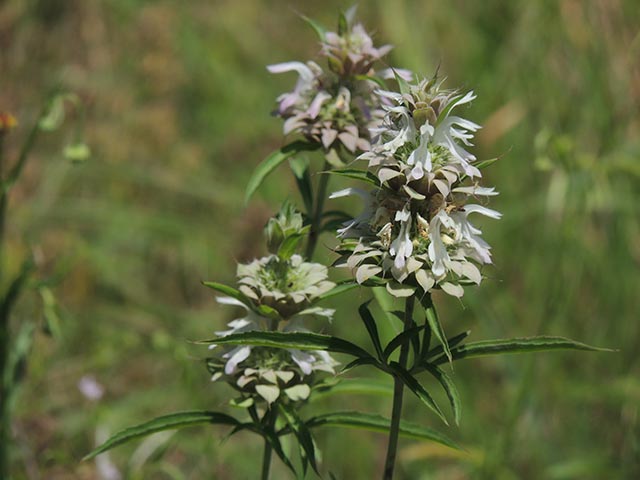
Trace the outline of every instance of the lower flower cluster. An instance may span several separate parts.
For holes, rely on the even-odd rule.
[[[320,296],[336,286],[327,279],[327,268],[319,264],[305,262],[298,254],[285,259],[274,254],[238,267],[239,289],[234,296],[221,296],[216,299],[221,304],[239,307],[244,311],[244,315],[228,323],[229,329],[216,332],[217,337],[221,337],[253,331],[305,332],[304,319],[315,315],[331,320],[334,310],[319,307],[315,305]],[[213,344],[209,347],[217,354],[206,361],[213,381],[223,379],[241,393],[244,399],[263,400],[271,404],[283,395],[293,401],[306,400],[316,380],[316,372],[335,373],[334,368],[338,363],[325,351],[307,351],[242,345],[233,347],[224,347]]]

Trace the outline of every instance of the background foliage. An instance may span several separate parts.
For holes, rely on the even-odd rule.
[[[298,3],[281,1],[0,0],[0,106],[16,115],[21,125],[8,140],[10,150],[16,149],[50,90],[61,86],[77,93],[86,104],[85,135],[94,155],[80,166],[63,160],[61,141],[44,137],[10,205],[8,268],[17,268],[29,244],[49,265],[57,264],[66,274],[54,291],[61,308],[59,336],[38,335],[14,426],[20,446],[14,460],[16,478],[99,478],[94,462],[78,463],[94,443],[96,431],[109,431],[174,410],[222,407],[229,394],[223,386],[210,384],[198,349],[186,340],[208,337],[230,319],[199,280],[233,282],[235,263],[264,254],[261,228],[282,199],[282,191],[296,191],[289,174],[274,175],[245,210],[242,191],[255,164],[282,143],[280,124],[269,116],[276,94],[289,89],[295,79],[267,74],[265,64],[312,57],[318,50],[314,33],[295,15],[298,10],[331,26],[344,2]],[[439,64],[450,85],[475,89],[479,97],[466,116],[484,126],[477,142],[478,157],[504,156],[486,173],[502,193],[491,205],[504,213],[504,220],[486,225],[485,236],[494,249],[493,279],[466,293],[462,305],[442,296],[435,298],[449,334],[471,328],[473,340],[550,333],[620,349],[616,354],[556,353],[461,362],[454,369],[465,407],[460,428],[447,431],[469,449],[465,454],[409,440],[402,441],[399,478],[630,479],[640,477],[640,334],[638,284],[640,256],[640,33],[640,12],[634,0],[451,1],[360,1],[359,14],[380,43],[396,44],[391,63],[430,75]],[[130,478],[253,478],[262,442],[242,434],[221,444],[225,430],[197,428],[113,451],[111,459]],[[338,478],[373,478],[383,465],[385,436],[328,429],[319,437],[326,461]],[[388,414],[390,398],[382,387],[378,396],[341,395],[319,400],[314,410],[329,411],[332,404]],[[354,309],[365,299],[365,290],[345,298],[332,327],[341,337],[366,339]],[[99,402],[88,402],[75,386],[88,373],[107,388]],[[438,427],[436,419],[406,397],[408,420]],[[23,301],[16,319],[43,315],[38,304]],[[389,324],[388,335],[401,326]]]

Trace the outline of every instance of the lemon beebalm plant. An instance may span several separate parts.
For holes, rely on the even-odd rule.
[[[197,342],[211,346],[206,363],[212,381],[229,383],[237,395],[229,401],[246,412],[240,417],[217,411],[190,411],[167,415],[122,431],[88,455],[92,457],[122,443],[157,431],[204,423],[227,425],[231,435],[241,432],[255,433],[265,439],[260,478],[269,479],[273,452],[298,478],[307,475],[309,465],[318,476],[331,467],[320,464],[319,446],[313,433],[316,428],[336,426],[379,431],[387,435],[387,451],[381,475],[386,480],[394,478],[399,436],[435,442],[454,449],[461,448],[444,433],[421,424],[408,423],[402,419],[403,392],[408,389],[444,427],[460,423],[462,404],[450,371],[455,361],[483,356],[564,349],[604,350],[565,338],[546,336],[468,342],[469,331],[448,335],[452,326],[438,316],[432,294],[438,290],[458,300],[468,288],[482,284],[493,252],[474,223],[479,216],[499,221],[502,214],[486,205],[498,193],[494,187],[482,185],[482,172],[497,159],[480,160],[472,153],[474,133],[482,127],[463,115],[476,94],[446,88],[441,77],[421,78],[409,71],[383,65],[391,46],[378,46],[360,23],[355,21],[355,7],[340,15],[336,32],[304,17],[320,38],[320,59],[276,63],[267,68],[273,74],[298,74],[294,88],[278,96],[274,114],[282,120],[287,143],[259,164],[249,180],[245,197],[248,202],[265,179],[287,161],[301,196],[300,210],[287,200],[265,227],[267,255],[237,267],[237,285],[233,287],[214,282],[203,283],[218,293],[217,303],[237,310],[238,316],[210,339]],[[389,418],[361,410],[314,414],[310,400],[318,390],[327,393],[339,382],[350,382],[347,372],[356,368],[374,368],[389,376],[393,397]],[[331,268],[313,261],[321,233],[338,236],[334,266],[348,269],[352,277],[337,283],[331,280]],[[332,318],[351,317],[356,310],[368,337],[367,344],[329,334]],[[370,292],[371,301],[336,312],[324,304],[332,297],[357,288],[360,298]],[[369,303],[375,298],[384,310],[389,302],[385,296],[404,300],[404,309],[375,318]],[[448,415],[425,385],[424,376],[432,376],[443,389],[452,414]],[[332,175],[354,180],[354,186],[329,194]],[[285,436],[293,436],[299,455],[298,467],[281,445]],[[399,333],[388,340],[379,335],[381,323],[399,321]],[[357,216],[326,206],[329,198],[349,206],[348,211],[361,210]],[[312,328],[311,317],[325,318],[321,332]]]

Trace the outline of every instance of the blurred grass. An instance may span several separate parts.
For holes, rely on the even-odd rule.
[[[27,243],[35,244],[48,263],[69,262],[71,268],[55,292],[65,310],[60,340],[38,336],[15,427],[21,446],[14,461],[16,478],[98,478],[93,463],[77,463],[93,443],[97,426],[114,429],[173,410],[221,406],[228,396],[224,386],[213,386],[188,339],[207,337],[229,319],[230,311],[218,308],[200,279],[233,282],[235,263],[263,254],[260,229],[288,191],[295,198],[293,182],[286,173],[271,177],[251,205],[243,208],[243,188],[255,163],[282,143],[279,122],[269,117],[276,95],[292,86],[293,78],[268,76],[263,65],[294,59],[303,60],[317,53],[314,34],[294,15],[297,9],[332,26],[338,9],[349,5],[338,1],[299,5],[282,1],[162,1],[0,0],[0,106],[17,116],[21,125],[8,147],[15,150],[50,89],[60,85],[79,94],[87,106],[85,135],[94,155],[86,164],[72,166],[62,159],[61,146],[72,137],[43,139],[10,206],[9,239],[16,265]],[[488,272],[492,279],[464,296],[464,307],[449,298],[436,298],[449,333],[471,328],[475,339],[553,333],[620,350],[617,354],[563,353],[459,363],[454,372],[465,406],[461,428],[447,432],[468,447],[469,455],[456,455],[410,441],[403,443],[399,479],[634,479],[640,477],[640,333],[638,289],[640,254],[640,64],[640,12],[634,0],[433,2],[375,0],[360,3],[360,15],[380,43],[395,43],[390,63],[430,75],[439,64],[450,85],[474,89],[479,95],[467,116],[484,125],[476,145],[479,157],[503,156],[487,173],[486,181],[502,192],[491,205],[505,214],[500,222],[485,223],[485,236],[494,249],[495,267]],[[194,429],[173,435],[131,478],[254,478],[262,443],[248,436],[220,443],[221,430]],[[385,437],[337,429],[319,435],[327,466],[340,478],[375,478],[382,465]],[[354,408],[387,413],[390,402],[385,397],[344,396],[318,401],[319,409]],[[352,305],[344,304],[332,327],[339,334],[365,342]],[[88,405],[75,386],[89,372],[105,385],[108,394],[96,405]],[[407,397],[407,418],[440,428],[427,411]],[[137,444],[113,451],[112,459],[124,470]],[[40,315],[37,305],[23,301],[21,316]],[[284,470],[275,465],[275,478],[286,478]]]

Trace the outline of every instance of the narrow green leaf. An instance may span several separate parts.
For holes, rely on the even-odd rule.
[[[248,305],[251,303],[247,297],[242,293],[238,290],[234,288],[217,282],[213,282],[203,281],[202,284],[207,287],[240,301]]]
[[[14,306],[28,281],[31,274],[35,269],[35,265],[33,258],[29,257],[23,261],[20,271],[11,282],[0,304],[0,323],[8,323],[11,312]]]
[[[304,204],[307,215],[311,215],[313,211],[313,190],[308,159],[299,157],[298,158],[289,158],[289,164],[294,176],[299,191]]]
[[[280,411],[296,437],[304,455],[311,465],[314,471],[319,475],[316,458],[316,447],[310,431],[308,427],[299,417],[292,406],[286,406],[281,403],[278,406]],[[306,464],[304,469],[306,473]]]
[[[356,428],[385,433],[389,432],[390,420],[380,415],[368,414],[355,411],[348,411],[325,414],[314,417],[307,421],[307,427],[312,428],[324,426],[334,426],[341,427]],[[423,440],[430,440],[454,449],[461,450],[460,446],[446,436],[432,429],[405,421],[401,421],[399,431],[402,436]]]
[[[375,349],[379,359],[382,360],[383,356],[383,352],[376,323],[368,307],[370,300],[360,305],[358,312],[360,316],[364,323]]]
[[[411,89],[409,83],[403,78],[399,75],[395,69],[393,69],[394,76],[398,84],[399,90],[402,95],[406,95],[410,94]]]
[[[283,449],[280,441],[277,434],[270,432],[265,432],[264,437],[269,443],[278,456],[281,460],[294,474],[298,478],[299,478],[298,474],[295,469],[292,463],[286,454]]]
[[[337,353],[343,353],[362,358],[373,358],[368,352],[356,345],[346,340],[336,337],[320,334],[304,332],[251,331],[208,340],[198,341],[194,343],[202,344],[235,345],[245,345],[278,348],[284,348],[306,350],[324,350]]]
[[[341,369],[340,374],[343,374],[352,369],[357,367],[366,365],[370,365],[382,370],[382,371],[386,371],[383,365],[375,358],[371,356],[367,358],[358,358],[349,363]]]
[[[389,342],[385,348],[383,353],[383,357],[385,360],[389,358],[393,352],[403,344],[410,338],[417,336],[421,330],[425,328],[425,326],[416,326],[402,332],[395,337]]]
[[[346,168],[342,169],[327,170],[319,173],[326,174],[337,175],[366,182],[374,186],[378,186],[380,183],[377,177],[372,173],[370,171],[357,169]]]
[[[42,308],[44,320],[43,330],[46,334],[51,336],[56,339],[61,337],[60,317],[58,313],[58,306],[55,297],[50,289],[46,286],[41,286],[38,288],[42,301]]]
[[[283,241],[278,250],[278,255],[281,259],[286,260],[290,259],[295,252],[298,247],[301,243],[305,236],[304,234],[295,234],[289,236]]]
[[[31,351],[33,344],[36,326],[34,322],[29,321],[25,321],[21,324],[17,335],[11,339],[11,349],[4,380],[7,394],[10,403],[13,403],[17,390],[14,388],[21,383],[27,371],[27,359]]]
[[[251,197],[260,186],[266,177],[283,162],[295,154],[305,151],[312,151],[318,149],[319,145],[312,144],[302,141],[295,141],[272,153],[257,166],[249,180],[245,195],[245,203],[248,203]]]
[[[518,338],[473,342],[463,345],[457,347],[451,351],[453,360],[493,355],[524,353],[540,351],[563,350],[577,350],[607,352],[614,352],[615,350],[605,348],[595,347],[563,337],[551,336],[537,336],[539,337]],[[433,365],[438,365],[447,361],[443,355],[430,362]]]
[[[313,394],[310,398],[311,401],[315,401],[323,397],[342,394],[353,395],[372,395],[390,397],[393,395],[393,388],[388,381],[384,381],[365,378],[349,378],[334,384],[315,388]]]
[[[82,460],[87,460],[126,442],[152,434],[160,431],[181,428],[189,426],[204,424],[216,424],[237,426],[241,423],[229,415],[223,413],[208,411],[186,411],[162,416],[136,426],[128,428],[119,432],[114,435],[104,443],[85,456]]]
[[[356,80],[365,81],[371,81],[378,85],[381,88],[385,90],[387,89],[387,86],[382,78],[378,77],[379,76],[362,74],[360,75],[356,75],[355,78]]]
[[[447,118],[449,114],[456,105],[456,102],[463,98],[465,94],[462,94],[452,97],[445,107],[440,113],[436,121],[436,128],[443,121]]]
[[[339,283],[329,291],[319,296],[317,300],[324,300],[340,294],[351,290],[360,286],[355,282],[350,280]]]
[[[338,25],[338,35],[343,36],[347,33],[348,29],[348,21],[344,13],[340,12],[339,16]]]
[[[461,414],[461,403],[458,391],[452,379],[443,370],[436,366],[427,365],[426,368],[439,382],[442,386],[449,400],[453,412],[456,425],[459,425]]]
[[[469,330],[449,338],[446,340],[451,350],[466,338],[472,332]],[[423,362],[431,358],[441,355],[444,351],[442,344],[437,346],[429,350],[424,354],[423,358]]]
[[[474,166],[478,168],[479,169],[483,169],[491,165],[500,159],[500,157],[497,157],[485,160],[484,160],[474,164]]]
[[[435,308],[431,299],[430,295],[425,295],[422,301],[426,315],[426,319],[432,333],[440,343],[447,358],[451,361],[451,354],[447,339],[437,315]]]
[[[327,29],[322,25],[316,21],[304,15],[300,15],[300,16],[316,33],[321,41],[324,41]]]
[[[396,377],[400,378],[405,385],[410,390],[429,408],[448,426],[448,421],[439,407],[431,396],[421,384],[417,380],[414,376],[403,368],[396,362],[391,362],[389,366]]]

